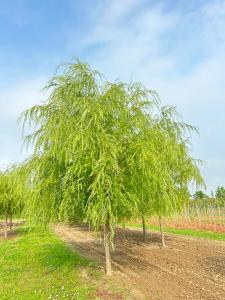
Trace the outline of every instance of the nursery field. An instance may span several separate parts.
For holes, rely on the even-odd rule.
[[[3,224],[0,224],[0,275],[0,299],[112,299],[116,300],[129,299],[197,299],[224,299],[225,291],[225,242],[170,234],[165,234],[166,247],[162,249],[159,234],[153,230],[148,232],[144,243],[141,229],[116,228],[115,237],[115,249],[112,253],[113,274],[110,278],[104,275],[104,263],[105,257],[102,238],[90,231],[86,226],[59,225],[53,228],[54,232],[41,228],[29,227],[13,221],[13,231],[8,233],[8,238],[4,238]]]
[[[144,244],[141,231],[137,229],[124,229],[120,228],[116,230],[115,241],[115,250],[112,254],[112,262],[114,269],[114,277],[120,278],[120,282],[128,286],[131,293],[131,299],[204,299],[217,300],[224,299],[225,291],[225,243],[221,241],[220,242],[181,236],[166,235],[167,248],[161,248],[160,239],[158,233],[149,233]],[[64,225],[60,225],[56,230],[57,234],[72,246],[86,256],[97,261],[102,266],[104,262],[104,252],[101,241],[84,227],[73,227]]]

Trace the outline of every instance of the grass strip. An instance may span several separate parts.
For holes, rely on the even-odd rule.
[[[164,232],[167,233],[175,234],[180,235],[190,236],[194,237],[207,239],[221,241],[225,241],[225,233],[220,233],[216,232],[199,230],[187,229],[180,229],[169,227],[164,227]],[[157,231],[159,231],[159,226],[155,225],[148,225],[147,224],[146,229]],[[126,224],[126,226],[140,228],[142,228],[142,225],[137,223],[128,223],[130,224]]]
[[[27,299],[31,300],[36,299],[90,299],[95,289],[90,280],[86,281],[81,275],[83,271],[88,272],[89,278],[91,276],[96,277],[98,272],[91,261],[70,250],[67,245],[48,229],[24,226],[16,230],[17,234],[16,238],[6,240],[2,239],[0,241],[0,297],[1,300],[21,299],[19,300]]]

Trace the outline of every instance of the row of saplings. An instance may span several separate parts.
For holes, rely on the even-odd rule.
[[[189,153],[190,132],[197,130],[192,126],[184,123],[174,107],[167,106],[161,107],[157,93],[144,87],[138,83],[106,82],[100,73],[92,69],[86,64],[77,61],[65,66],[60,73],[49,81],[46,86],[48,96],[42,104],[34,106],[23,113],[20,119],[23,123],[25,142],[33,147],[33,155],[18,168],[11,171],[18,177],[18,191],[26,195],[24,209],[27,216],[40,223],[44,224],[61,221],[65,222],[69,221],[76,222],[87,221],[94,231],[102,231],[104,238],[106,265],[106,274],[111,275],[111,267],[110,250],[113,245],[114,230],[119,224],[141,217],[145,236],[145,219],[150,216],[157,215],[159,219],[181,209],[189,198],[188,186],[192,183],[199,185],[203,183],[198,167],[198,161],[192,158]],[[28,129],[36,128],[31,135],[25,135]]]

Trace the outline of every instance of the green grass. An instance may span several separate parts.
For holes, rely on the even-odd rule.
[[[0,240],[0,300],[9,300],[14,299],[18,300],[49,299],[93,299],[95,288],[89,279],[97,280],[98,271],[92,262],[71,251],[59,238],[47,229],[42,229],[22,227],[17,230],[18,238],[10,240]],[[82,278],[81,273],[84,268],[88,275],[88,279]]]
[[[164,232],[169,233],[181,235],[197,237],[198,238],[210,239],[211,240],[225,241],[225,235],[224,233],[220,233],[208,231],[204,231],[187,229],[179,229],[168,227],[164,227]],[[159,231],[159,226],[154,225],[146,226],[146,228],[150,230]],[[142,225],[137,223],[130,223],[125,225],[132,227],[142,228]]]

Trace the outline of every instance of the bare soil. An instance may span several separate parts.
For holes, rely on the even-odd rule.
[[[6,239],[12,239],[16,238],[16,234],[14,230],[17,227],[25,223],[23,222],[25,221],[13,221],[11,227],[11,231],[10,228],[9,224],[10,225],[9,223],[8,225],[7,238],[4,235],[4,222],[1,222],[0,220],[0,240]]]
[[[115,250],[112,254],[112,259],[114,272],[112,276],[120,286],[125,287],[129,292],[129,297],[128,295],[123,298],[117,298],[109,293],[104,297],[105,292],[100,291],[98,295],[100,299],[164,299],[168,300],[183,299],[188,299],[195,300],[199,299],[216,300],[225,299],[225,243],[200,239],[170,235],[166,235],[167,248],[160,248],[160,242],[159,235],[155,233],[148,234],[145,244],[142,240],[142,235],[140,230],[128,229],[117,229],[115,236]],[[78,227],[66,225],[59,225],[55,230],[58,235],[73,247],[87,257],[96,260],[103,268],[104,264],[104,249],[102,239],[97,237],[85,227]]]

